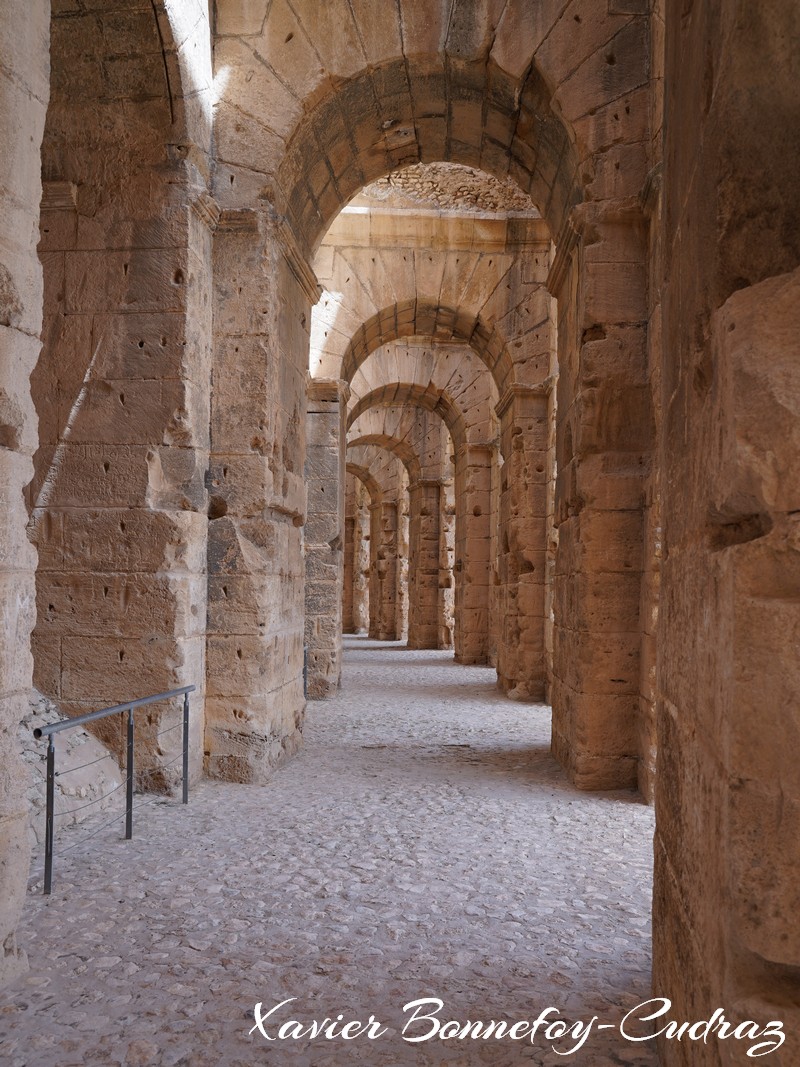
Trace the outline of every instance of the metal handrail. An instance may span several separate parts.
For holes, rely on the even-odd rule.
[[[182,802],[188,805],[189,694],[197,690],[194,684],[151,696],[137,699],[72,718],[68,718],[33,730],[35,739],[48,738],[47,760],[44,894],[50,895],[52,886],[53,856],[54,848],[55,734],[115,714],[127,712],[126,791],[126,823],[125,840],[132,839],[133,818],[134,756],[134,713],[137,708],[182,695],[183,701]]]

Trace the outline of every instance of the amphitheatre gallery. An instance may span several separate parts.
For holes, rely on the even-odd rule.
[[[588,1067],[796,1067],[800,1062],[800,0],[2,0],[0,51],[0,1063],[5,1067],[503,1067],[573,1063]]]

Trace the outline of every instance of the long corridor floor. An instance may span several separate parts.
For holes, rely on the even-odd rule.
[[[347,637],[343,689],[333,700],[309,705],[303,752],[262,787],[202,782],[186,808],[173,801],[142,806],[131,843],[110,829],[58,858],[53,896],[32,888],[19,937],[29,953],[30,973],[0,995],[0,1062],[8,1067],[69,1067],[80,1064],[173,1067],[396,1065],[578,1064],[587,1067],[656,1063],[651,1042],[628,1043],[617,1028],[624,1013],[649,998],[652,812],[631,793],[584,794],[573,789],[549,754],[549,709],[509,701],[496,690],[492,670],[457,666],[447,653],[409,651],[398,645]],[[578,1044],[570,1035],[548,1041],[541,1025],[535,1037],[467,1037],[410,1042],[446,1021],[533,1021],[550,1006],[548,1021],[596,1021],[573,1056],[558,1055]],[[282,1022],[370,1020],[380,1022],[380,1036],[278,1038]],[[444,1002],[435,1022],[409,1020],[436,1007],[403,1008],[425,997]],[[251,1033],[257,1001],[263,1013],[293,997]]]

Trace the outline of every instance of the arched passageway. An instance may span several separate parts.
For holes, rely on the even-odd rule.
[[[798,302],[797,13],[790,3],[716,4],[661,0],[395,0],[130,0],[6,0],[0,47],[0,496],[0,981],[15,981],[27,963],[14,934],[25,896],[28,800],[16,727],[30,704],[33,677],[71,712],[190,679],[197,686],[189,774],[271,789],[274,769],[300,750],[304,726],[303,655],[307,572],[340,593],[348,390],[360,398],[388,384],[365,380],[379,346],[470,346],[494,381],[497,442],[489,492],[495,531],[489,564],[498,619],[493,657],[502,687],[530,701],[544,693],[553,701],[552,752],[581,791],[635,785],[655,804],[654,983],[681,1019],[705,1018],[722,1002],[734,1015],[786,1019],[785,1061],[799,1063],[796,982],[800,943],[797,867],[797,632]],[[411,232],[389,202],[368,201],[433,189]],[[153,731],[145,729],[147,767],[164,790],[176,785]],[[441,202],[448,166],[473,172],[456,197],[466,213]],[[737,1055],[712,1043],[691,1051],[710,1067]],[[495,199],[507,181],[539,211]],[[664,1063],[686,1061],[686,1044],[661,1042]],[[493,207],[469,192],[483,173]],[[421,385],[416,375],[396,374],[391,383]]]

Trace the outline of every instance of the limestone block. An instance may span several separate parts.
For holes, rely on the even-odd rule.
[[[207,446],[207,421],[206,404],[198,389],[178,380],[162,381],[131,380],[91,381],[82,394],[79,412],[71,427],[70,440],[76,444],[103,441],[113,444],[166,444]]]
[[[55,700],[60,696],[61,686],[61,640],[59,635],[47,635],[35,630],[31,636],[31,650],[33,658],[33,682],[35,687],[44,693],[50,694]]]
[[[36,337],[28,337],[18,331],[0,323],[0,446],[11,451],[31,455],[38,444],[36,431],[37,425],[36,413],[31,399],[28,379],[39,355],[40,343]]]
[[[566,8],[558,19],[554,19],[549,33],[536,50],[536,60],[542,70],[579,71],[583,64],[605,46],[609,55],[615,51],[611,39],[627,24],[624,16],[610,14],[604,6],[600,8],[589,0],[574,0]]]
[[[646,457],[633,453],[626,454],[600,453],[583,457],[575,469],[575,479],[576,491],[584,506],[604,510],[619,510],[634,511],[643,505],[643,477],[647,470]]]
[[[271,692],[279,678],[278,665],[285,663],[285,647],[289,638],[281,636],[268,637],[257,635],[240,634],[236,635],[209,635],[206,655],[207,677],[207,693],[213,697],[246,697],[250,694]]]
[[[283,580],[277,575],[248,574],[243,576],[228,574],[221,576],[210,576],[208,583],[208,626],[210,632],[221,632],[251,634],[271,633],[280,629],[286,614],[286,608],[283,602]]]
[[[639,640],[637,632],[617,634],[600,631],[586,633],[570,631],[557,627],[554,633],[554,673],[576,691],[597,694],[638,695],[639,667]]]
[[[187,684],[201,684],[204,675],[202,641],[179,641],[173,638],[151,635],[140,639],[118,639],[102,637],[63,637],[62,642],[62,707],[68,713],[76,707],[89,711],[139,696],[149,695]]]
[[[737,779],[730,795],[730,884],[732,888],[736,936],[758,957],[793,966],[800,947],[800,935],[790,917],[796,915],[800,900],[800,891],[793,864],[787,861],[787,843],[798,840],[795,836],[800,825],[800,798],[796,793],[789,795],[768,783]]]
[[[39,633],[55,632],[64,635],[107,635],[122,639],[159,632],[192,633],[204,623],[205,595],[204,578],[147,574],[89,574],[80,572],[63,574],[54,572],[38,589]]]
[[[211,518],[218,518],[225,514],[241,518],[255,518],[263,512],[274,491],[274,478],[267,459],[257,452],[241,455],[222,453],[216,453],[210,466],[207,481],[211,502]]]
[[[40,556],[40,571],[152,573],[166,570],[172,573],[201,574],[205,569],[207,520],[205,516],[192,512],[158,512],[137,508],[101,510],[76,508],[59,513],[43,512],[37,517],[36,541]]]
[[[102,380],[129,379],[159,380],[191,377],[197,346],[201,341],[195,326],[180,313],[159,313],[94,314],[91,320],[94,372]]]
[[[8,694],[25,690],[29,688],[32,669],[32,659],[29,649],[29,635],[35,622],[35,596],[33,576],[24,572],[0,572],[0,616],[3,622],[3,639],[0,645],[0,694]]]
[[[149,484],[148,456],[153,454],[146,446],[91,444],[72,445],[68,441],[58,450],[58,476],[48,494],[48,506],[53,507],[79,507],[85,505],[88,497],[94,507],[139,507],[146,501]]]
[[[8,570],[34,570],[36,563],[35,552],[28,540],[25,530],[25,518],[22,488],[32,475],[32,466],[30,458],[7,449],[0,449],[0,566]]]
[[[583,455],[598,451],[637,452],[645,451],[653,439],[654,429],[650,386],[629,386],[605,380],[598,388],[583,388],[580,395],[575,401],[574,414],[579,429],[575,439],[575,450]]]
[[[189,280],[187,249],[132,249],[124,251],[75,251],[67,254],[65,264],[65,310],[69,313],[123,311],[179,312],[185,310]]]
[[[715,318],[713,329],[716,357],[730,376],[728,387],[735,406],[732,421],[723,443],[723,480],[717,491],[720,510],[756,511],[760,508],[791,512],[800,509],[800,496],[792,474],[800,457],[800,436],[796,427],[800,410],[800,379],[792,341],[799,326],[798,297],[800,290],[800,269],[734,294]],[[775,440],[781,440],[781,449],[775,449]]]
[[[649,135],[650,101],[649,87],[643,86],[623,94],[618,99],[597,108],[593,114],[589,113],[575,120],[574,126],[581,161],[621,143],[645,143]],[[612,319],[598,319],[595,321],[616,321]]]

